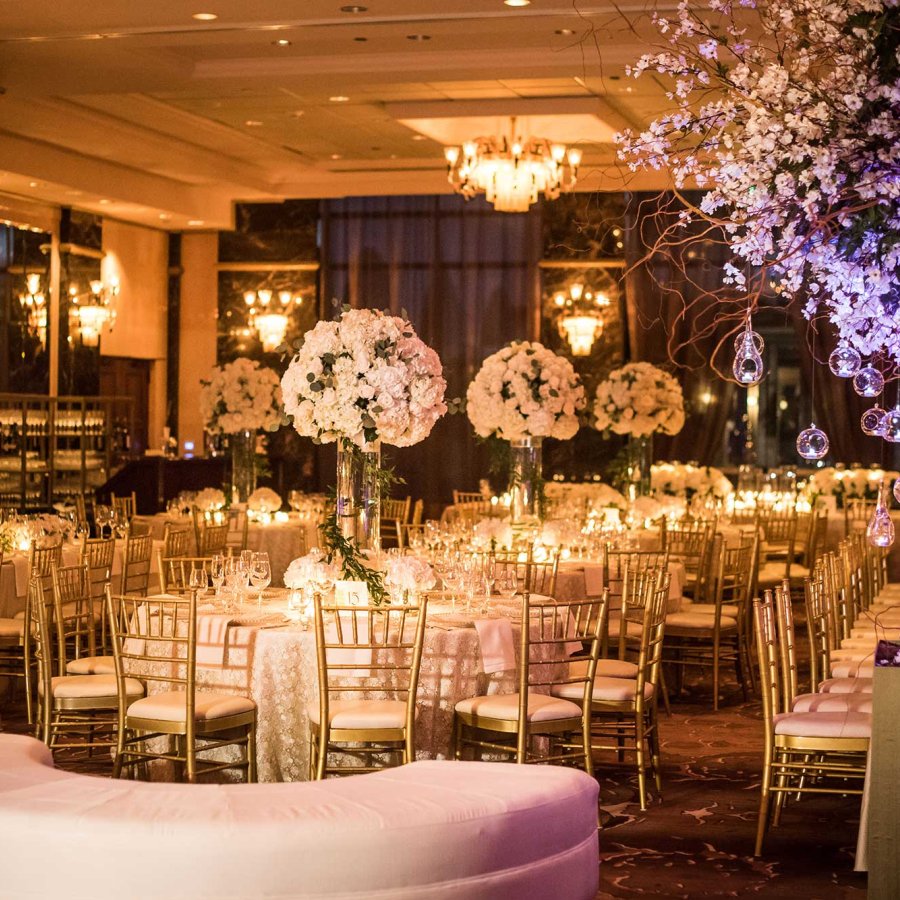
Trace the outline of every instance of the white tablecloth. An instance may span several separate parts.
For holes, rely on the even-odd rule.
[[[577,600],[600,593],[603,588],[603,569],[602,562],[594,560],[570,560],[560,562],[556,587],[556,600]],[[683,563],[671,560],[668,564],[670,580],[668,612],[676,612],[681,609],[686,573]],[[611,607],[617,608],[616,598],[611,598]],[[594,586],[598,590],[590,590]]]

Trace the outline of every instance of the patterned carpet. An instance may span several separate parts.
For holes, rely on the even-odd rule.
[[[859,798],[815,797],[789,807],[779,828],[769,833],[762,860],[751,857],[756,825],[762,736],[761,708],[758,702],[741,703],[738,696],[727,698],[719,713],[712,713],[708,695],[696,688],[674,704],[672,717],[661,716],[664,775],[662,798],[652,797],[647,813],[641,813],[636,800],[636,781],[625,773],[598,765],[597,775],[601,786],[601,889],[597,899],[646,897],[677,898],[761,897],[812,900],[866,897],[866,875],[853,873],[853,857],[859,817]],[[3,730],[26,733],[24,705],[5,703],[5,692],[0,697]]]

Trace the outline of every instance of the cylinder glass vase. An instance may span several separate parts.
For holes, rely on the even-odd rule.
[[[245,430],[229,435],[229,445],[231,457],[231,499],[233,504],[246,504],[250,495],[256,488],[256,460],[255,455],[256,435],[255,431]]]
[[[627,449],[628,453],[628,459],[626,473],[626,483],[628,499],[633,500],[639,497],[648,496],[651,491],[652,435],[640,436],[629,436]]]
[[[380,511],[381,501],[378,474],[380,467],[380,444],[376,442],[361,448],[347,440],[339,440],[337,456],[336,510],[338,523],[343,537],[355,542],[360,551],[378,552],[380,548]]]
[[[512,525],[524,525],[539,521],[542,514],[542,437],[526,437],[510,443],[510,481],[509,490],[511,498],[510,510]]]

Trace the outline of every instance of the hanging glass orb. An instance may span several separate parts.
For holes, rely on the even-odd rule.
[[[869,436],[880,436],[882,433],[886,411],[877,404],[868,409],[862,414],[860,422],[861,428],[864,433]]]
[[[893,545],[895,534],[894,525],[887,507],[887,484],[884,480],[879,487],[878,501],[867,526],[866,534],[868,543],[874,547],[886,548]]]
[[[882,421],[881,435],[885,441],[893,443],[900,443],[900,406],[887,411]]]
[[[745,328],[735,336],[734,344],[734,348],[736,352],[741,350],[745,341],[749,339],[753,344],[757,352],[761,354],[765,347],[765,342],[762,336],[758,333],[749,328]]]
[[[896,500],[900,503],[900,478],[895,480],[893,487],[892,492]]]
[[[763,377],[764,369],[763,360],[754,342],[751,331],[745,331],[741,336],[742,340],[736,354],[733,366],[733,372],[737,381],[746,386],[753,386],[759,383]]]
[[[884,387],[884,379],[881,373],[875,368],[871,366],[867,366],[860,369],[853,378],[853,386],[856,393],[863,397],[870,398],[878,396],[882,391]]]
[[[840,345],[829,355],[829,367],[832,373],[837,376],[846,378],[853,377],[859,370],[862,364],[862,360],[860,354],[854,349],[846,345]]]
[[[826,433],[811,423],[810,427],[801,431],[797,438],[796,443],[798,454],[803,458],[809,460],[819,460],[827,455],[829,448],[829,440]]]

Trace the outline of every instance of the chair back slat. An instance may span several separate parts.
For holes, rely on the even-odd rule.
[[[123,556],[120,594],[135,594],[146,595],[148,591],[153,545],[153,540],[151,534],[139,535],[129,534],[126,538]]]
[[[54,567],[51,574],[52,584],[53,612],[60,640],[59,653],[59,674],[64,676],[67,660],[96,655],[96,624],[99,618],[95,613],[90,574],[87,562],[65,567]],[[101,608],[98,604],[97,611],[98,615]]]

